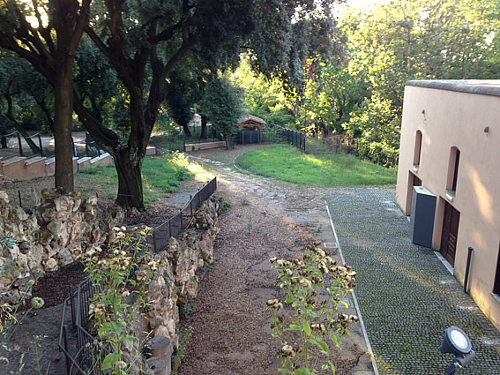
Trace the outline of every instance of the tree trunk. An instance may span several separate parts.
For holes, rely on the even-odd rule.
[[[190,137],[192,135],[190,130],[189,127],[188,123],[183,123],[182,126],[184,133],[187,136],[185,137]]]
[[[1,137],[1,147],[2,149],[6,149],[8,146],[7,141],[7,137],[3,135]]]
[[[54,16],[53,21],[57,39],[54,64],[55,77],[54,88],[55,106],[54,121],[55,155],[55,186],[65,192],[70,192],[74,191],[73,170],[72,120],[74,98],[73,93],[73,67],[75,55],[84,29],[89,20],[91,0],[83,0],[81,3],[73,0],[52,0],[49,4],[53,6]]]
[[[230,135],[226,135],[224,136],[226,143],[226,150],[230,150],[232,147],[232,136]]]
[[[49,109],[45,102],[45,100],[38,100],[35,96],[35,99],[39,107],[45,115],[47,119],[47,121],[49,125],[50,130],[54,133],[54,120],[52,117],[51,111]]]
[[[118,177],[118,186],[117,203],[126,207],[134,207],[141,210],[144,209],[143,189],[142,178],[142,162],[144,158],[139,155],[131,155],[128,149],[117,152],[114,158],[115,160],[115,166]]]
[[[200,139],[207,139],[208,137],[207,130],[207,126],[208,120],[206,116],[202,115],[201,116],[201,130]]]
[[[55,94],[55,110],[54,127],[55,149],[55,184],[56,188],[60,188],[65,192],[70,192],[74,191],[73,170],[72,126],[73,101],[72,72],[73,62],[64,64],[58,69],[56,81],[54,90]]]

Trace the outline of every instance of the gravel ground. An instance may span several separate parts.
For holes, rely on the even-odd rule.
[[[443,373],[452,360],[452,355],[442,355],[439,351],[444,329],[451,325],[461,327],[471,338],[473,348],[477,354],[476,358],[467,369],[456,371],[462,374],[500,375],[500,334],[489,321],[435,255],[433,251],[410,243],[410,223],[394,203],[395,191],[390,189],[346,189],[337,190],[327,199],[347,263],[351,264],[358,272],[356,293],[380,373],[385,374],[419,374],[423,375]]]
[[[181,331],[189,327],[193,327],[193,333],[188,343],[179,375],[228,374],[244,374],[255,375],[276,374],[279,363],[275,358],[280,344],[272,339],[270,330],[271,314],[265,311],[265,303],[267,299],[279,297],[279,291],[275,288],[276,274],[270,268],[269,259],[273,256],[293,257],[313,237],[330,243],[334,240],[324,202],[325,190],[294,185],[240,173],[231,164],[233,158],[250,147],[240,147],[227,153],[214,150],[195,153],[198,161],[204,162],[204,167],[217,175],[219,192],[232,203],[230,210],[221,217],[221,232],[214,250],[215,264],[202,281],[200,294],[194,305],[193,313],[182,323]],[[372,375],[371,363],[359,324],[352,326],[351,335],[345,339],[342,349],[334,352],[333,358],[337,368],[337,374]],[[208,162],[207,157],[215,159],[216,163]],[[356,313],[352,306],[347,313]],[[331,250],[334,257],[339,255]]]

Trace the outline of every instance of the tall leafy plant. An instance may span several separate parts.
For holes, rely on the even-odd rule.
[[[281,349],[278,355],[282,365],[280,372],[296,375],[309,375],[318,374],[328,371],[335,374],[335,364],[331,361],[331,347],[340,347],[342,337],[348,333],[348,325],[359,320],[356,315],[348,315],[337,310],[342,306],[347,307],[344,297],[356,286],[355,281],[356,273],[349,265],[340,266],[323,250],[319,247],[319,243],[315,243],[306,248],[304,253],[288,260],[275,258],[271,259],[272,267],[278,271],[278,287],[286,292],[284,300],[276,299],[267,300],[267,309],[273,311],[273,320],[272,327],[273,335],[281,341]]]

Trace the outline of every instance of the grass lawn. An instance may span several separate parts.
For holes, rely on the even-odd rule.
[[[270,147],[248,151],[237,158],[236,162],[239,166],[256,174],[299,184],[320,186],[325,187],[329,186],[392,185],[396,184],[397,170],[387,168],[359,159],[352,155],[338,154],[324,154],[318,155],[301,153],[297,148],[286,145],[278,145]]]
[[[171,192],[175,192],[178,190],[180,181],[193,177],[202,180],[208,180],[209,176],[205,176],[206,173],[199,165],[191,163],[183,154],[173,154],[172,158],[168,156],[162,157],[145,157],[142,170],[144,195],[145,203],[150,203]],[[89,186],[93,188],[98,186],[101,194],[109,198],[114,199],[116,195],[118,181],[116,171],[114,165],[102,166],[81,171],[75,174],[75,186]]]

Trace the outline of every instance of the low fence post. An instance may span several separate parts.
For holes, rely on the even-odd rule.
[[[70,284],[69,288],[70,294],[70,304],[72,323],[72,327],[75,328],[76,326],[76,314],[74,302],[74,291],[72,286]]]
[[[71,138],[72,145],[73,157],[77,157],[78,156],[77,151],[73,138]]]
[[[154,136],[153,138],[153,142],[155,149],[155,155],[159,155],[160,154],[158,146],[157,137],[158,136]]]
[[[42,144],[41,137],[39,133],[37,134],[38,138],[39,145],[40,151],[40,155],[43,156],[44,156],[44,154]]]
[[[21,137],[19,132],[17,132],[17,134],[19,149],[20,155],[21,157],[25,155],[23,153],[22,144]]]
[[[68,375],[71,374],[71,362],[70,357],[71,359],[71,353],[69,344],[68,333],[68,329],[66,325],[64,325],[63,328],[63,344],[65,352],[66,366]]]

